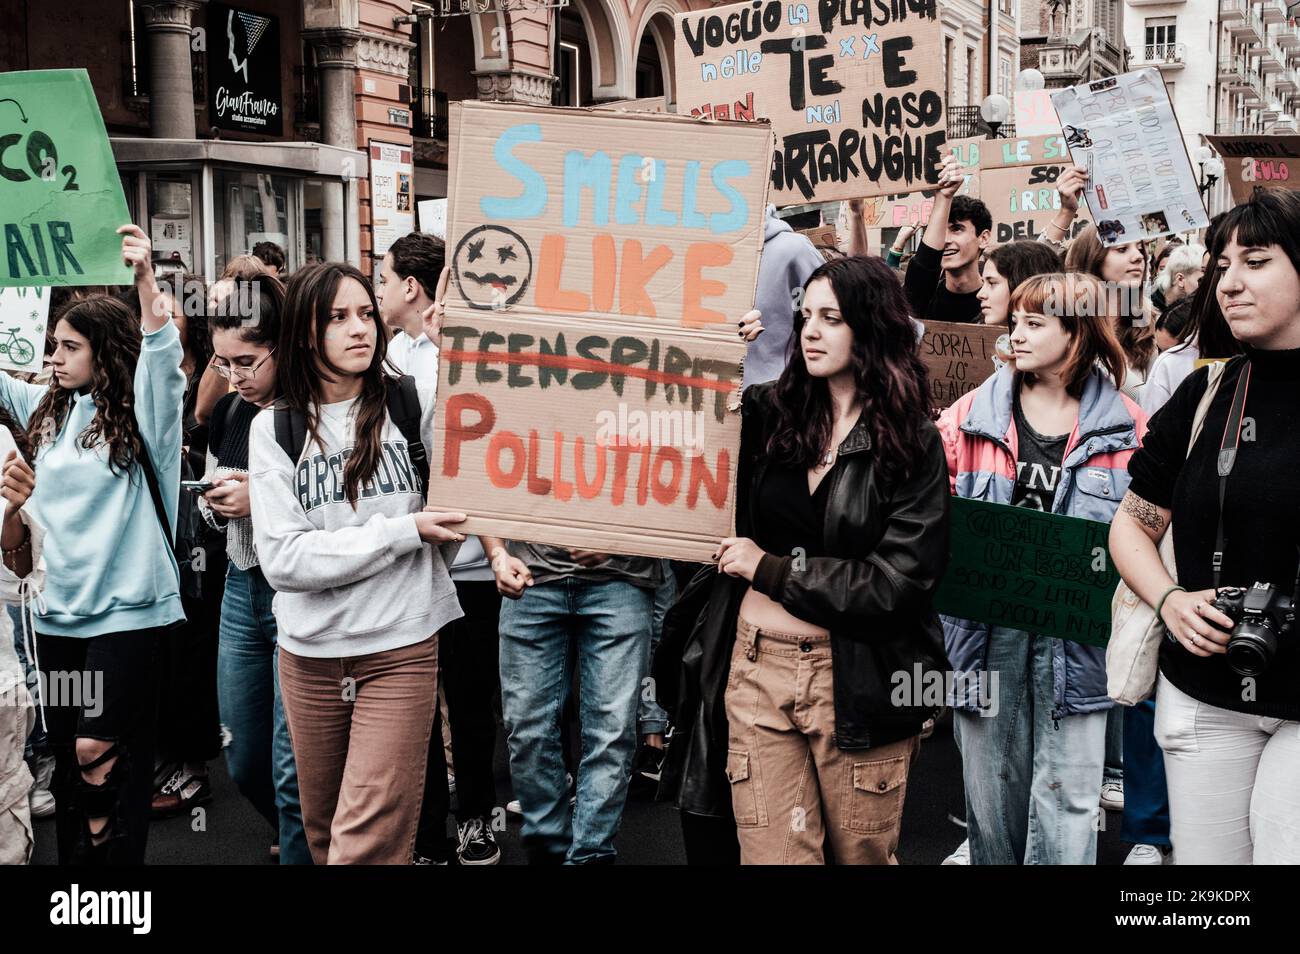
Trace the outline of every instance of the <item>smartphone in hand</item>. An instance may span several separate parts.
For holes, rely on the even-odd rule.
[[[181,481],[180,484],[181,489],[197,495],[202,495],[218,486],[217,482],[196,480],[194,481]]]

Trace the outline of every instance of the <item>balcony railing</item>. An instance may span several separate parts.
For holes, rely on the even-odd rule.
[[[413,86],[411,90],[412,100],[412,135],[446,142],[448,138],[448,98],[445,92],[431,88]]]
[[[1140,62],[1151,64],[1182,65],[1185,60],[1185,43],[1164,43],[1162,44],[1147,44],[1143,47]]]
[[[1286,19],[1286,4],[1281,0],[1263,0],[1260,11],[1263,22],[1271,24],[1282,22]]]
[[[980,106],[950,106],[946,108],[947,128],[947,135],[949,139],[983,136],[988,137],[993,131],[980,114]],[[1007,121],[999,126],[997,132],[998,138],[1011,138],[1016,136],[1014,121]]]
[[[1219,7],[1220,19],[1224,22],[1243,19],[1248,14],[1249,6],[1248,0],[1219,0]]]

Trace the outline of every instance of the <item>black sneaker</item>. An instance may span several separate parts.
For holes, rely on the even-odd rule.
[[[474,818],[458,826],[458,845],[456,851],[459,865],[498,865],[501,858],[501,851],[491,830],[482,818]]]

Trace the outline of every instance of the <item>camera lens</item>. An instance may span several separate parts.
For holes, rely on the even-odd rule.
[[[1262,673],[1268,666],[1276,652],[1277,646],[1277,637],[1266,623],[1254,620],[1241,621],[1234,630],[1227,648],[1227,657],[1230,668],[1241,676],[1256,676]]]

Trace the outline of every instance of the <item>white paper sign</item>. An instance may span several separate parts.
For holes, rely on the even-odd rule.
[[[373,256],[383,258],[395,240],[415,230],[412,146],[393,144],[371,140],[370,145],[370,163],[371,211],[373,239]]]
[[[1157,70],[1148,68],[1052,92],[1052,100],[1073,159],[1091,170],[1084,196],[1104,246],[1117,245],[1205,227],[1209,221],[1167,91]]]
[[[37,373],[43,366],[46,330],[51,289],[47,287],[0,287],[0,368],[24,372]]]
[[[446,238],[446,224],[447,198],[442,198],[423,201],[418,203],[419,223],[420,231],[432,235],[445,242]]]

